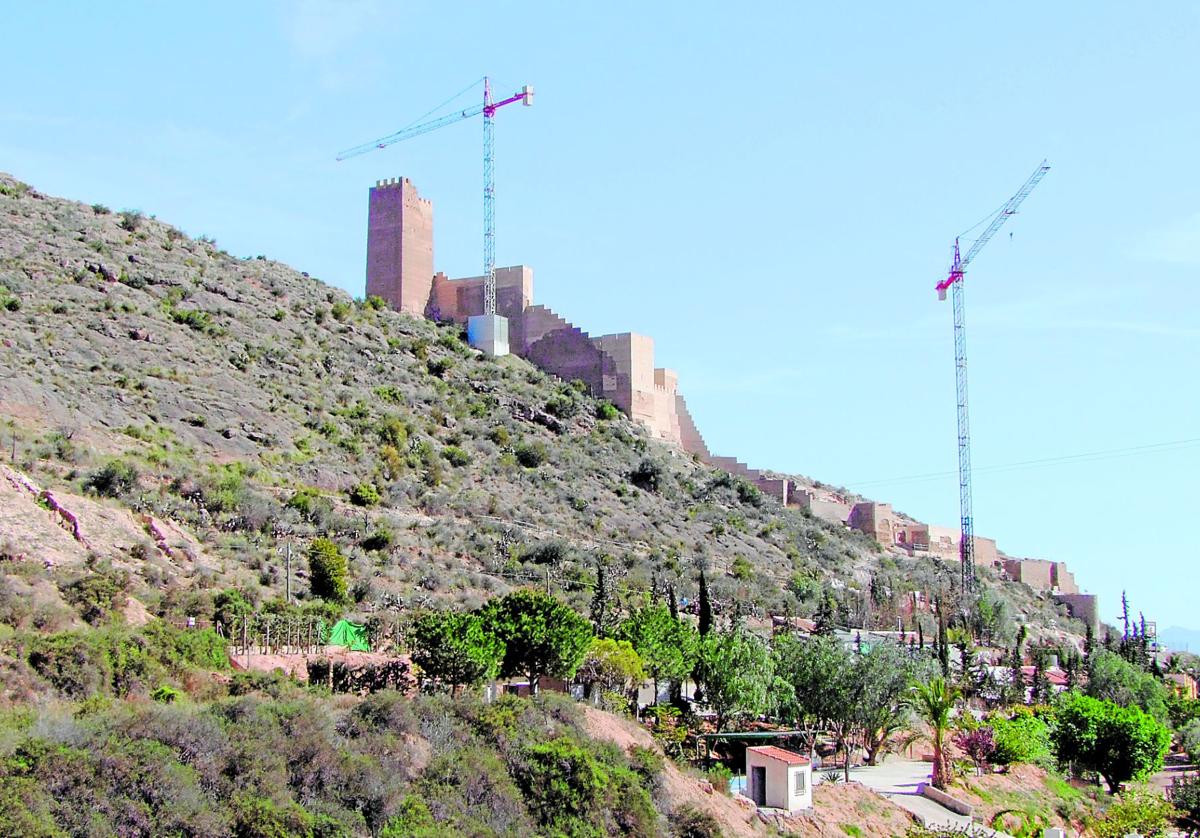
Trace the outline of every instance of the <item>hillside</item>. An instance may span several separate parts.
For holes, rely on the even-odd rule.
[[[9,553],[51,552],[53,580],[88,561],[108,561],[133,573],[137,597],[151,613],[204,608],[180,592],[238,586],[258,601],[283,593],[285,542],[300,548],[315,534],[330,535],[350,553],[354,598],[362,612],[387,611],[439,598],[474,607],[494,592],[532,581],[561,590],[584,609],[600,562],[626,593],[674,588],[678,598],[694,597],[697,571],[707,568],[717,608],[749,614],[811,614],[824,593],[836,597],[844,624],[893,626],[909,592],[936,590],[954,571],[942,563],[886,557],[863,535],[779,506],[746,484],[647,437],[639,426],[605,408],[570,383],[552,379],[518,358],[487,359],[466,346],[459,331],[357,301],[319,280],[261,256],[242,260],[151,217],[48,197],[8,176],[0,176],[0,410],[5,447],[16,473],[55,493],[95,537],[85,544],[16,511],[14,481],[0,480],[8,511],[0,541]],[[987,580],[994,596],[1034,625],[1063,619],[1055,607],[1022,587]],[[304,597],[303,562],[294,562],[294,591]]]

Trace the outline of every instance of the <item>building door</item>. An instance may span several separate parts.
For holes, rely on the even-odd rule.
[[[751,796],[756,805],[762,807],[766,807],[766,768],[761,766],[755,766],[751,768]]]

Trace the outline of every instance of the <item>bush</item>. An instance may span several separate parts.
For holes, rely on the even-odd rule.
[[[360,483],[353,487],[349,492],[349,501],[356,506],[363,507],[369,507],[377,505],[380,501],[381,497],[377,488],[373,483]]]
[[[452,465],[458,467],[466,466],[471,460],[470,455],[460,447],[451,445],[443,447],[442,456]]]
[[[1187,753],[1190,761],[1194,764],[1200,763],[1200,719],[1192,719],[1184,725],[1180,733],[1183,750]]]
[[[1122,838],[1133,833],[1148,836],[1161,836],[1178,814],[1174,807],[1159,793],[1146,789],[1130,789],[1108,808],[1104,815],[1090,823],[1091,831],[1099,838]]]
[[[1169,801],[1194,823],[1200,823],[1200,774],[1196,773],[1178,774],[1173,779],[1168,794]]]
[[[607,421],[615,420],[620,416],[620,412],[617,407],[607,400],[601,401],[597,404],[595,414],[597,419]]]
[[[308,551],[308,557],[310,568],[310,584],[313,595],[333,603],[345,603],[348,597],[348,571],[347,560],[336,544],[327,538],[317,537],[311,544]]]
[[[745,582],[752,579],[754,570],[753,565],[743,556],[739,555],[734,558],[730,568],[730,575],[737,580]]]
[[[644,459],[639,464],[630,474],[630,481],[636,486],[646,491],[657,492],[661,485],[663,470],[659,464],[649,459]]]
[[[545,541],[532,546],[521,554],[522,561],[553,566],[558,566],[569,558],[569,548],[563,541]]]
[[[63,595],[67,602],[77,608],[83,618],[91,624],[97,624],[119,613],[127,603],[126,593],[129,583],[129,573],[106,566],[90,573],[64,586]]]
[[[731,781],[733,777],[733,771],[723,763],[717,762],[711,766],[705,771],[705,775],[716,791],[727,796],[731,794]]]
[[[128,232],[135,232],[140,226],[143,219],[143,213],[138,210],[133,210],[127,209],[120,212],[119,217],[120,218],[119,225],[122,229]]]
[[[519,443],[514,450],[514,454],[517,460],[523,467],[530,468],[536,468],[546,462],[548,456],[544,445],[538,442],[532,443]]]
[[[1049,724],[1037,717],[1024,711],[1010,718],[995,716],[987,721],[993,732],[994,748],[989,760],[996,765],[1023,763],[1049,767],[1052,762],[1052,756]]]
[[[674,811],[672,816],[673,826],[673,834],[679,838],[722,838],[723,832],[718,821],[709,813],[692,806],[686,806]]]
[[[136,468],[132,465],[120,460],[114,460],[88,475],[83,485],[84,489],[94,492],[102,496],[116,498],[128,493],[137,486],[139,474]]]
[[[579,406],[578,402],[570,395],[566,393],[556,393],[548,399],[545,405],[546,412],[560,419],[567,419],[572,417],[578,412]]]
[[[429,359],[426,364],[429,373],[439,378],[444,378],[445,374],[455,365],[452,358],[436,358],[434,359]]]

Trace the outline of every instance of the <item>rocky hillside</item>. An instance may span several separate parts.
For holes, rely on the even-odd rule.
[[[2,577],[0,608],[22,612],[5,619],[55,625],[73,618],[53,593],[82,568],[110,564],[131,574],[135,597],[149,613],[204,612],[206,592],[237,586],[258,601],[282,594],[288,545],[300,552],[314,535],[327,535],[351,556],[352,592],[360,612],[391,612],[436,598],[474,607],[493,592],[534,581],[562,592],[585,610],[601,566],[627,596],[647,591],[693,598],[698,570],[706,568],[719,610],[810,615],[823,598],[834,597],[844,624],[892,626],[909,592],[936,588],[954,568],[884,556],[863,536],[778,506],[749,486],[658,442],[571,383],[552,379],[518,358],[487,359],[466,346],[458,328],[410,318],[346,294],[266,257],[238,258],[154,218],[45,196],[9,176],[0,175],[0,437],[9,466],[0,479],[0,554],[30,558],[36,568]],[[993,598],[1037,625],[1063,619],[1053,606],[1022,589],[988,579]],[[306,595],[304,561],[295,561],[293,590]]]

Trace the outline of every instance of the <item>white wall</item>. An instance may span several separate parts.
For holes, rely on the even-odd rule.
[[[747,796],[754,800],[756,791],[750,786],[754,781],[753,767],[764,767],[766,771],[766,807],[784,809],[792,812],[812,807],[812,789],[811,766],[807,765],[790,766],[786,763],[749,750],[746,754]],[[805,778],[804,792],[798,795],[793,793],[796,774],[803,774]]]

